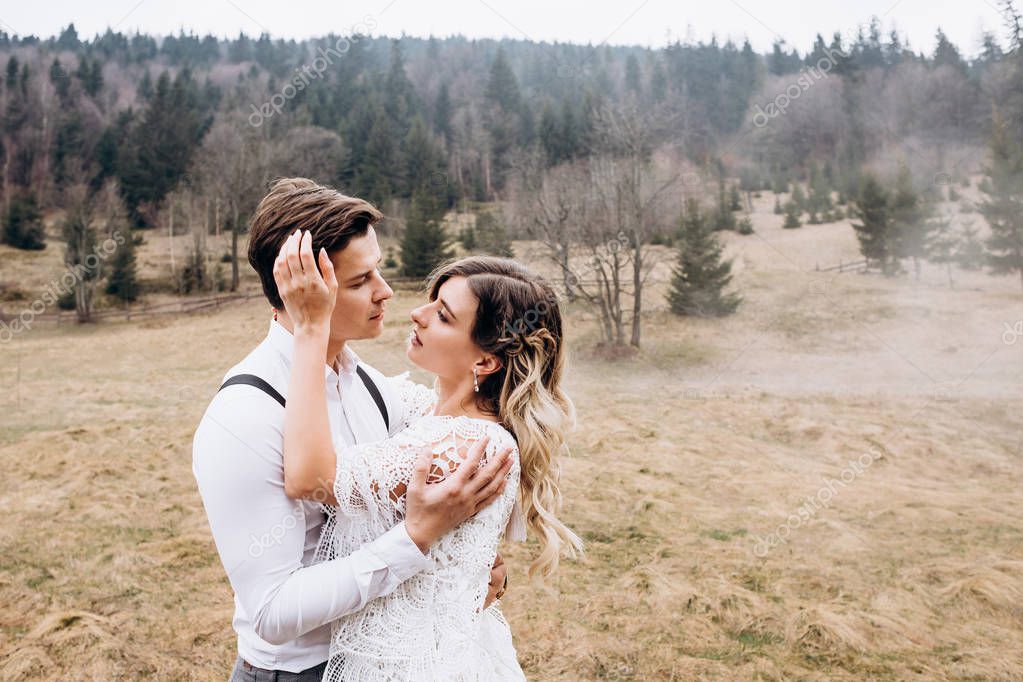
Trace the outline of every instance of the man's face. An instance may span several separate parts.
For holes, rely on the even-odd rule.
[[[394,294],[381,275],[379,267],[382,258],[374,228],[370,226],[366,234],[352,239],[345,248],[330,255],[338,285],[336,302],[331,321],[331,338],[345,340],[377,338],[382,332],[386,302]]]

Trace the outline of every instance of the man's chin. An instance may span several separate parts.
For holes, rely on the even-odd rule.
[[[366,330],[366,335],[362,338],[371,339],[379,338],[384,330],[384,318],[382,317],[377,320],[371,320],[370,325]]]

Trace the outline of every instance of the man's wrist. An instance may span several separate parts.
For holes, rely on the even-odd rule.
[[[406,519],[405,526],[406,531],[409,537],[425,556],[428,553],[433,542],[433,538],[421,528],[412,520]]]

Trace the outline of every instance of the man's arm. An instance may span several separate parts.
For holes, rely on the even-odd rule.
[[[280,429],[254,416],[265,412],[265,395],[238,387],[217,397],[197,430],[193,446],[193,467],[219,554],[234,591],[258,635],[270,644],[281,644],[364,606],[368,601],[391,592],[399,584],[427,566],[427,558],[401,523],[350,555],[304,568],[302,561],[306,545],[305,507],[301,502],[288,498],[284,491]]]

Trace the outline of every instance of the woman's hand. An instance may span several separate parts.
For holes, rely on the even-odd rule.
[[[329,331],[331,317],[335,306],[338,285],[333,266],[324,248],[318,253],[319,269],[311,248],[312,236],[308,231],[296,231],[282,246],[273,268],[273,274],[287,313],[295,327],[294,332],[305,331]]]

